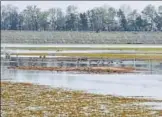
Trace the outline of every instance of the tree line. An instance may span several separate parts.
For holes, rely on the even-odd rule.
[[[41,9],[36,6],[27,6],[23,11],[19,12],[18,8],[12,5],[2,5],[1,8],[1,30],[24,30],[43,31],[41,30],[48,31],[98,31],[96,32],[103,31],[162,31],[162,6],[161,4],[158,8],[154,8],[156,7],[152,5],[148,5],[140,12],[139,12],[135,9],[131,9],[130,7],[126,5],[122,5],[119,9],[116,9],[110,6],[106,6],[106,5],[100,7],[96,7],[92,9],[85,12],[78,12],[78,8],[76,6],[70,5],[66,8],[66,12],[64,13],[61,8],[50,8],[49,10],[45,11],[41,11]]]

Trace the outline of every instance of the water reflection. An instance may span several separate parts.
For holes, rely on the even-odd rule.
[[[162,64],[159,62],[155,61],[151,61],[133,60],[128,60],[112,59],[114,60],[109,59],[101,60],[102,59],[94,60],[79,60],[81,61],[75,60],[65,60],[53,59],[45,58],[47,59],[37,58],[17,58],[11,57],[11,59],[7,61],[2,61],[2,64],[6,66],[34,66],[51,67],[87,67],[91,66],[92,67],[101,66],[105,66],[122,67],[132,67],[140,69],[144,69],[148,71],[150,71],[151,74],[154,73],[162,74]]]
[[[132,96],[150,96],[162,99],[162,95],[161,91],[162,87],[162,75],[147,75],[141,74],[137,75],[131,74],[119,75],[117,74],[113,75],[85,74],[78,74],[62,72],[56,73],[58,72],[45,71],[41,71],[11,70],[5,70],[5,73],[3,70],[2,81],[6,78],[11,78],[8,80],[12,80],[14,82],[27,82],[36,84],[47,85],[54,87],[61,87],[73,89],[78,90],[84,90],[93,93],[111,94],[115,95]]]

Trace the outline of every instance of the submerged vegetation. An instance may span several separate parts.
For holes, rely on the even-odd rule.
[[[50,116],[57,117],[55,116],[67,117],[71,117],[75,115],[75,117],[99,117],[104,116],[111,117],[115,117],[120,115],[120,117],[133,117],[131,116],[140,117],[158,117],[162,114],[160,110],[155,110],[148,106],[140,105],[140,103],[147,102],[157,102],[161,103],[162,101],[162,100],[158,100],[139,98],[133,98],[118,97],[107,95],[91,94],[81,91],[74,91],[62,89],[56,89],[45,86],[35,85],[28,83],[17,83],[5,82],[1,82],[1,116],[3,117],[8,116],[15,117],[42,116]]]

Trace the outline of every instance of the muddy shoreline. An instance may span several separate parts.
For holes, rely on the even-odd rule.
[[[137,69],[130,67],[46,67],[30,66],[22,66],[14,67],[10,66],[12,67],[8,67],[8,69],[12,69],[27,70],[39,70],[52,71],[63,72],[61,71],[72,72],[78,72],[93,73],[133,73],[137,70],[144,70],[142,69]]]

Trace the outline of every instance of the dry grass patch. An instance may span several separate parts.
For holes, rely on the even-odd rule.
[[[130,98],[118,97],[107,95],[91,94],[81,91],[75,91],[67,90],[59,88],[56,89],[45,86],[35,85],[33,85],[29,83],[17,83],[5,82],[1,82],[1,116],[4,117],[30,117],[28,116],[42,117],[46,116],[51,117],[102,117],[133,117],[131,116],[138,117],[158,117],[161,113],[161,111],[157,111],[151,110],[148,107],[144,106],[136,106],[132,104],[137,103],[152,101],[162,102],[162,101],[149,99],[138,98]]]
[[[57,53],[56,56],[63,56],[76,57],[80,57],[95,58],[102,58],[117,59],[127,59],[125,60],[130,59],[141,59],[148,60],[150,59],[155,60],[162,60],[162,55],[160,54],[153,54],[155,55],[149,54],[117,54],[101,53]]]
[[[130,67],[49,67],[33,66],[29,67],[31,66],[20,66],[18,67],[7,67],[10,69],[14,69],[29,70],[40,70],[55,71],[75,71],[80,72],[95,73],[132,73],[136,70],[140,70],[141,69],[137,69]]]

